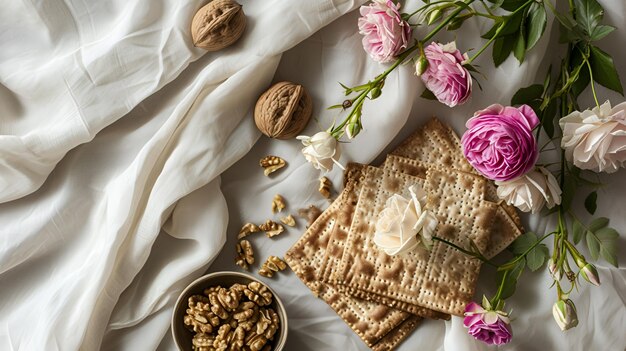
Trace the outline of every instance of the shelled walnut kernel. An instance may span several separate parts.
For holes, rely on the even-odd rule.
[[[273,296],[267,287],[258,282],[252,282],[246,285],[242,284],[234,284],[228,288],[218,286],[205,289],[204,295],[193,295],[188,300],[188,308],[184,317],[184,325],[195,333],[192,340],[193,351],[224,351],[247,350],[268,351],[272,349],[269,342],[273,340],[280,325],[278,314],[269,306],[272,302]]]
[[[246,223],[246,224],[242,226],[237,237],[237,240],[242,239],[251,234],[254,233],[261,231],[260,228],[256,225],[252,223]]]
[[[263,158],[259,161],[260,166],[264,168],[264,176],[268,176],[272,173],[286,166],[286,161],[279,157],[270,155]]]
[[[288,226],[293,227],[296,225],[295,219],[292,214],[287,215],[289,216],[283,217],[279,220],[284,224]]]
[[[280,212],[286,207],[285,200],[281,195],[278,194],[274,196],[272,203],[272,212],[275,213]]]
[[[284,231],[284,227],[282,225],[271,220],[267,220],[267,221],[259,226],[260,229],[266,233],[266,236],[271,238],[280,234]]]
[[[254,264],[255,260],[254,257],[254,253],[251,245],[249,241],[244,239],[239,241],[236,245],[236,252],[235,263],[243,269],[248,270],[250,265]]]
[[[323,177],[319,179],[321,180],[320,181],[318,190],[322,196],[330,200],[332,188],[332,183],[327,177]]]
[[[259,271],[260,276],[261,275],[269,278],[273,277],[274,273],[285,269],[287,265],[282,259],[276,256],[269,256]]]

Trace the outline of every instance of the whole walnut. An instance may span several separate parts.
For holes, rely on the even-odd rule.
[[[284,139],[291,139],[298,135],[307,125],[312,115],[312,99],[301,85],[289,82],[278,82],[271,87],[264,93],[259,98],[255,106],[254,115],[255,122],[258,128],[262,133],[271,138]]]
[[[231,45],[241,37],[246,27],[246,18],[241,5],[232,0],[213,0],[203,7],[199,9],[192,19],[191,33],[194,46],[202,48],[208,51],[216,51]]]

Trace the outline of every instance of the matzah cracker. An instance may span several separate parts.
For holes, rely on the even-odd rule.
[[[335,227],[330,233],[326,249],[325,255],[320,266],[319,281],[330,283],[332,281],[333,273],[339,268],[352,222],[352,216],[348,217],[338,215],[339,219],[335,225]],[[428,318],[449,319],[448,315],[419,306],[415,306],[407,311],[411,313],[423,317]],[[342,211],[353,214],[357,205],[358,193],[354,192],[352,197],[342,205]],[[383,297],[379,297],[375,300],[393,308],[397,301]],[[363,184],[364,174],[359,174],[358,184]],[[377,169],[374,167],[368,166],[364,166],[362,173],[370,169]]]
[[[433,118],[423,127],[417,130],[400,144],[391,154],[415,160],[424,164],[435,164],[448,167],[470,173],[479,174],[467,161],[462,153],[460,140],[454,131],[449,126],[442,124],[438,119]],[[486,185],[486,200],[494,202],[499,202],[501,209],[497,211],[494,223],[494,233],[488,251],[483,254],[490,258],[498,254],[508,246],[524,232],[521,220],[515,208],[503,202],[498,199],[496,185],[489,180]]]
[[[488,258],[494,257],[510,244],[515,238],[521,234],[516,224],[507,213],[499,200],[489,196],[489,191],[492,187],[490,182],[486,182],[485,195],[484,200],[496,203],[497,207],[493,225],[489,242],[482,253]],[[428,168],[435,168],[444,169],[439,166],[424,164],[419,161],[395,155],[389,155],[386,159],[383,168],[421,178],[425,178]],[[477,177],[481,176],[471,173]]]
[[[347,183],[345,188],[339,196],[323,214],[315,221],[298,241],[285,255],[285,259],[297,276],[317,295],[331,306],[340,316],[361,338],[368,346],[375,350],[392,350],[415,328],[421,319],[408,313],[392,309],[386,306],[364,300],[338,292],[333,286],[321,283],[318,278],[319,263],[324,254],[330,233],[336,225],[337,221],[351,221],[351,214],[345,211],[344,205],[357,197],[358,176],[360,172],[361,166],[351,165],[346,173],[348,178],[356,179]],[[344,213],[346,217],[339,216],[340,211]]]
[[[429,168],[426,180],[403,174],[397,174],[389,170],[369,168],[367,172],[340,266],[332,278],[338,289],[355,296],[370,299],[387,303],[394,301],[394,307],[410,312],[419,306],[449,314],[462,315],[466,304],[470,302],[473,296],[481,262],[460,252],[445,244],[435,241],[430,251],[419,248],[394,257],[377,248],[373,241],[375,223],[388,198],[396,193],[408,197],[408,188],[412,185],[422,185],[429,196],[429,207],[439,220],[435,236],[448,240],[460,246],[467,247],[470,238],[481,248],[489,238],[489,232],[496,209],[494,204],[483,201],[485,180],[462,172],[455,171],[443,172]]]

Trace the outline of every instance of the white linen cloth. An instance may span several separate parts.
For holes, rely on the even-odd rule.
[[[354,12],[328,24],[364,1],[317,0],[313,1],[282,0],[242,1],[249,23],[243,39],[230,49],[205,55],[189,43],[189,21],[202,2],[152,1],[4,1],[0,15],[0,199],[0,268],[0,350],[174,350],[168,330],[172,306],[181,289],[215,261],[209,270],[236,269],[233,263],[233,235],[245,221],[261,222],[271,216],[269,203],[276,192],[284,195],[292,212],[311,203],[325,206],[316,189],[318,173],[303,161],[297,141],[277,141],[259,137],[250,113],[257,96],[274,80],[288,79],[304,84],[313,97],[317,121],[312,121],[306,131],[309,135],[329,125],[338,113],[323,108],[343,100],[338,81],[350,85],[366,81],[385,69],[366,57],[361,47]],[[436,114],[462,132],[464,122],[474,111],[496,102],[507,103],[516,89],[542,79],[549,62],[558,59],[556,31],[545,37],[520,68],[512,58],[496,70],[486,54],[479,63],[488,79],[467,104],[455,110],[417,97],[423,88],[408,65],[388,77],[382,97],[365,105],[363,133],[352,143],[344,144],[342,161],[368,162]],[[514,310],[514,340],[503,349],[623,350],[626,345],[626,269],[607,268],[600,262],[601,289],[585,285],[574,295],[581,323],[578,328],[563,334],[552,320],[551,307],[555,297],[545,272],[524,275],[517,295],[506,305]],[[314,297],[293,274],[283,273],[269,282],[287,305],[290,329],[287,350],[368,349],[328,306]],[[449,322],[427,321],[399,349],[403,350],[492,350],[468,336],[459,317]],[[622,171],[604,179],[610,186],[601,190],[598,212],[609,217],[613,227],[621,230],[620,249],[624,248],[626,186]],[[604,0],[608,19],[620,29],[601,43],[614,57],[622,77],[626,77],[625,54],[609,44],[626,41],[625,4]],[[261,236],[252,238],[258,261],[270,254],[282,255],[305,227],[301,221],[299,229],[271,240]],[[479,48],[478,34],[486,29],[484,22],[468,21],[457,37],[460,49]],[[281,155],[290,165],[270,179],[263,176],[257,161],[267,154]],[[481,278],[481,292],[494,293],[492,272],[485,268]],[[528,226],[540,233],[554,224],[544,218],[532,217]],[[618,103],[620,97],[600,89],[601,96]],[[338,188],[342,177],[337,169],[330,176]],[[456,34],[445,34],[439,40],[454,39]]]

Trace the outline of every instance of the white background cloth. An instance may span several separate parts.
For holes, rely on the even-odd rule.
[[[55,0],[4,0],[0,14],[0,196],[0,326],[0,350],[174,350],[168,329],[172,305],[184,286],[207,270],[234,270],[234,236],[244,222],[261,222],[271,217],[270,200],[278,192],[287,199],[289,212],[310,204],[327,205],[317,192],[318,173],[303,161],[298,142],[261,139],[250,114],[257,97],[273,81],[286,79],[303,84],[313,96],[315,118],[304,132],[309,135],[328,126],[339,112],[324,109],[343,100],[338,82],[351,85],[366,81],[385,69],[364,54],[356,27],[357,12],[338,18],[359,6],[363,0],[283,0],[241,1],[249,21],[245,35],[234,47],[208,55],[190,45],[189,22],[202,1],[131,0],[103,1]],[[549,26],[548,33],[521,67],[512,59],[494,70],[487,53],[478,61],[487,78],[466,105],[453,109],[418,98],[423,87],[407,65],[388,77],[382,97],[364,108],[364,131],[355,141],[343,145],[343,161],[371,162],[435,114],[462,132],[464,122],[475,111],[495,102],[506,103],[518,88],[543,79],[548,63],[558,59],[557,32]],[[514,313],[514,340],[503,349],[625,350],[626,344],[626,271],[599,263],[602,288],[584,286],[572,296],[578,307],[580,327],[562,334],[552,319],[551,308],[556,294],[545,271],[524,274],[516,295],[507,303]],[[268,281],[287,305],[290,326],[287,350],[368,349],[328,306],[314,297],[291,272]],[[427,320],[399,349],[403,350],[489,350],[468,336],[459,317],[448,322]],[[602,179],[609,185],[600,191],[598,213],[611,218],[611,225],[621,231],[619,264],[626,264],[623,251],[626,231],[624,170]],[[617,43],[626,42],[626,5],[605,0],[606,16],[619,29],[600,44],[613,55],[622,77],[626,79],[626,54]],[[285,253],[305,228],[301,219],[298,227],[277,238],[252,237],[258,260]],[[439,41],[457,39],[460,49],[478,48],[488,24],[471,19],[460,32],[441,35]],[[271,153],[287,159],[289,166],[269,179],[263,176],[257,160]],[[493,272],[484,268],[478,293],[494,293]],[[538,216],[528,219],[528,227],[541,233],[555,224]],[[617,103],[624,99],[600,88],[601,98]],[[330,176],[336,186],[341,185],[341,173],[336,169]]]

